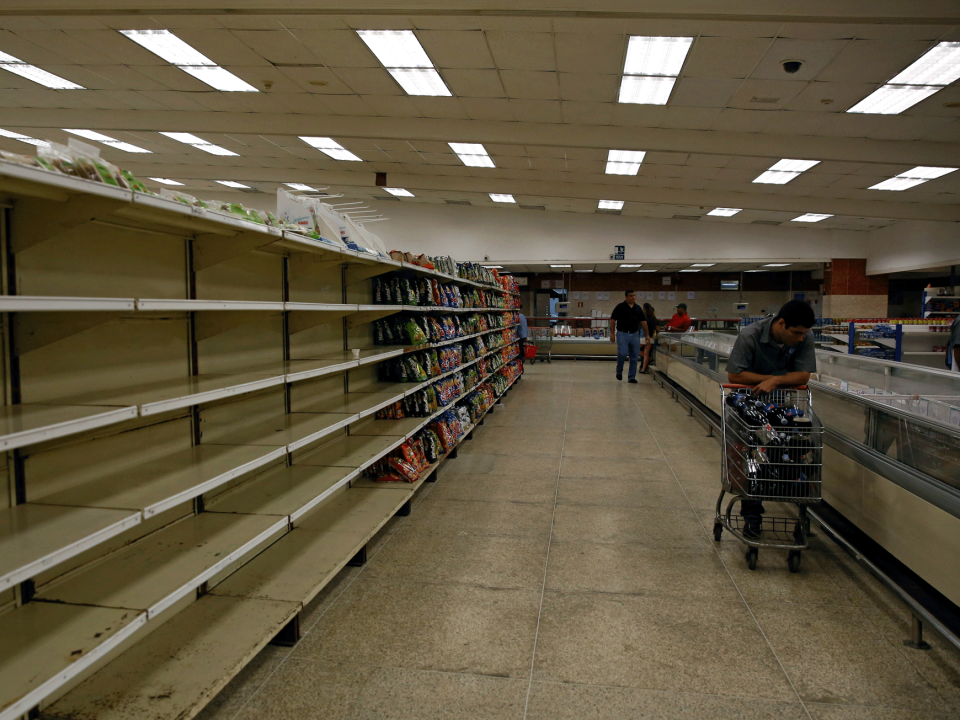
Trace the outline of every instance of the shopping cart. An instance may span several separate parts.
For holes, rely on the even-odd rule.
[[[717,503],[713,537],[719,542],[724,528],[747,547],[746,559],[751,570],[756,569],[759,547],[788,550],[788,566],[791,572],[799,571],[802,550],[808,548],[809,522],[806,507],[819,502],[821,497],[823,427],[813,412],[810,392],[806,387],[782,388],[761,396],[753,396],[751,386],[723,384],[721,388],[723,453],[722,462],[721,491]],[[759,537],[747,537],[739,505],[745,499],[798,506],[797,517],[763,514]],[[765,421],[766,414],[754,406],[756,400],[802,411],[804,420],[787,420],[786,426]],[[742,399],[752,404],[752,411],[743,403],[735,406]],[[723,504],[726,493],[732,496],[724,509]]]
[[[532,364],[537,360],[549,362],[551,362],[551,357],[553,334],[551,328],[534,327],[529,329],[531,333],[527,340],[527,345],[524,352],[529,354],[531,346],[535,348],[533,356],[526,354]]]

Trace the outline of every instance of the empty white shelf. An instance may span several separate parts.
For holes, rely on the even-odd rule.
[[[252,311],[279,312],[284,310],[284,302],[241,301],[182,299],[137,299],[136,304],[138,311],[146,312],[169,311]]]
[[[238,432],[225,436],[217,436],[212,442],[228,445],[268,445],[273,446],[282,445],[292,452],[336,432],[357,419],[356,414],[338,413],[319,413],[297,412],[285,415],[260,423],[248,426]]]
[[[0,297],[0,312],[82,312],[113,311],[133,311],[135,307],[135,300],[131,298],[66,297],[30,296],[13,296],[5,295]]]
[[[38,596],[40,600],[146,611],[150,619],[196,589],[199,585],[227,568],[235,561],[286,528],[287,520],[269,516],[203,513],[185,519],[118,551],[102,562],[42,591]]]
[[[318,403],[298,408],[298,412],[327,414],[328,413],[347,414],[354,418],[350,422],[373,414],[379,410],[401,399],[404,391],[402,389],[398,391],[372,392],[358,391],[336,396]],[[402,385],[413,386],[408,384],[397,384]]]
[[[0,511],[0,592],[54,566],[140,523],[141,513],[128,510],[55,506],[32,504],[23,504]]]
[[[27,404],[23,405],[5,406],[0,414],[0,450],[9,450],[90,430],[121,422],[138,416],[136,406],[119,407]]]
[[[244,445],[229,445],[203,444],[131,465],[131,455],[106,461],[92,469],[83,466],[68,468],[53,480],[60,491],[33,500],[41,504],[82,506],[96,508],[120,508],[140,511],[148,518],[218,487],[227,482],[278,460],[286,455],[286,448],[281,441],[279,447]]]
[[[362,470],[401,444],[405,438],[401,436],[349,436],[337,440],[323,447],[296,461],[294,465],[349,467]]]
[[[26,713],[43,699],[67,683],[119,644],[144,624],[147,615],[128,610],[32,602],[0,616],[0,636],[4,640],[0,645],[0,720],[13,720]]]

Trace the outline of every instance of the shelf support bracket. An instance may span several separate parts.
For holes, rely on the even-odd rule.
[[[193,241],[194,249],[194,268],[197,272],[222,263],[278,241],[273,236],[256,233],[238,233],[237,235],[227,236],[212,234],[205,234],[197,235]]]
[[[11,246],[15,254],[52,239],[83,225],[87,224],[100,217],[109,216],[112,212],[129,204],[129,199],[125,200],[106,198],[74,197],[64,203],[56,204],[41,200],[24,199],[18,202],[13,213]]]
[[[13,333],[14,354],[19,357],[90,329],[97,326],[118,320],[118,315],[105,312],[55,312],[53,313],[18,313],[14,316]]]

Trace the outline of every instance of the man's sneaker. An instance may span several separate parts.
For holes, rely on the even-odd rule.
[[[745,519],[743,534],[745,538],[753,540],[759,539],[761,535],[762,525],[762,520],[758,517],[749,517]]]
[[[616,373],[616,378],[618,381],[622,381],[622,374],[618,373],[617,375]]]
[[[628,380],[628,383],[636,384],[639,382],[634,378],[632,378]]]

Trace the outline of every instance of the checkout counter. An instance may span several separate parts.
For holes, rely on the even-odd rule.
[[[954,604],[960,605],[960,577],[955,560],[960,554],[960,373],[817,350],[818,372],[810,382],[814,408],[825,428],[822,496],[830,506]],[[657,370],[714,413],[720,414],[721,393],[717,383],[726,382],[726,363],[737,335],[731,332],[662,333],[656,359]]]

